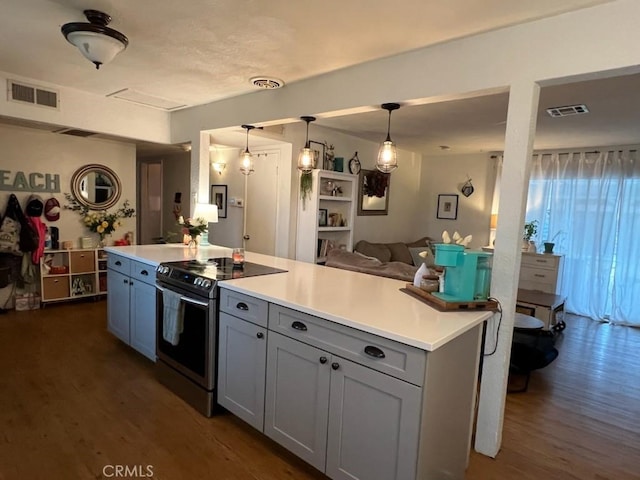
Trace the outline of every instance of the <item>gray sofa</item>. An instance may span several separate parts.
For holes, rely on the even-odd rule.
[[[327,254],[326,266],[397,279],[409,282],[413,281],[416,272],[420,264],[426,261],[418,253],[426,250],[431,253],[426,262],[429,266],[429,258],[433,258],[429,238],[425,237],[414,242],[408,243],[399,242],[391,243],[372,243],[362,240],[357,243],[353,252],[337,249],[332,250]]]

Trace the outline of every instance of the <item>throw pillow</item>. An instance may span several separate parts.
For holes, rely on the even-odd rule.
[[[387,246],[391,253],[390,261],[398,261],[412,265],[412,257],[406,244],[401,242],[395,243],[388,243]]]
[[[362,240],[356,244],[355,249],[358,252],[362,254],[370,257],[374,257],[378,259],[382,262],[386,262],[390,261],[391,257],[391,253],[389,249],[386,245],[380,244],[375,244]]]
[[[413,260],[413,264],[416,266],[420,266],[423,262],[429,267],[434,266],[434,255],[429,247],[413,247],[408,249]],[[427,252],[426,257],[423,257],[419,254],[423,252]]]

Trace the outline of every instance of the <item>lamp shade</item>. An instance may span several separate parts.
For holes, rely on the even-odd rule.
[[[241,173],[245,175],[249,175],[254,172],[253,156],[247,149],[240,154],[240,169]]]
[[[307,147],[303,147],[300,151],[297,165],[299,170],[305,173],[311,172],[315,167],[316,164],[315,153],[311,148]]]
[[[106,26],[111,20],[110,16],[102,12],[94,10],[85,10],[84,13],[90,23],[78,22],[68,23],[62,26],[61,30],[67,41],[77,47],[83,55],[95,65],[98,70],[102,65],[110,62],[114,57],[128,46],[128,40],[126,36],[115,30]]]
[[[202,218],[208,223],[218,223],[218,210],[217,205],[211,204],[197,203],[195,207],[193,216],[195,219]]]
[[[389,173],[393,171],[398,167],[397,160],[397,150],[396,146],[394,142],[390,140],[385,140],[381,145],[379,150],[378,159],[376,165],[378,170],[384,173]]]

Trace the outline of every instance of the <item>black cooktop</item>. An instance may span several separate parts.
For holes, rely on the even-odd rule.
[[[220,257],[216,258],[211,258],[205,261],[190,260],[162,263],[169,266],[174,270],[179,270],[213,280],[217,281],[255,276],[287,272],[285,270],[267,266],[250,262],[246,262],[242,265],[234,265],[232,258],[228,257]]]

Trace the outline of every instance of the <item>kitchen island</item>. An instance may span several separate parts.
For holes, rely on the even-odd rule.
[[[218,395],[219,403],[332,478],[393,479],[463,478],[470,446],[480,353],[482,323],[492,315],[487,311],[441,313],[400,290],[405,284],[396,280],[247,252],[246,261],[286,270],[286,273],[221,281]],[[161,262],[196,258],[201,259],[230,255],[230,248],[202,247],[195,251],[182,246],[155,245],[106,248],[109,253],[153,266]]]

